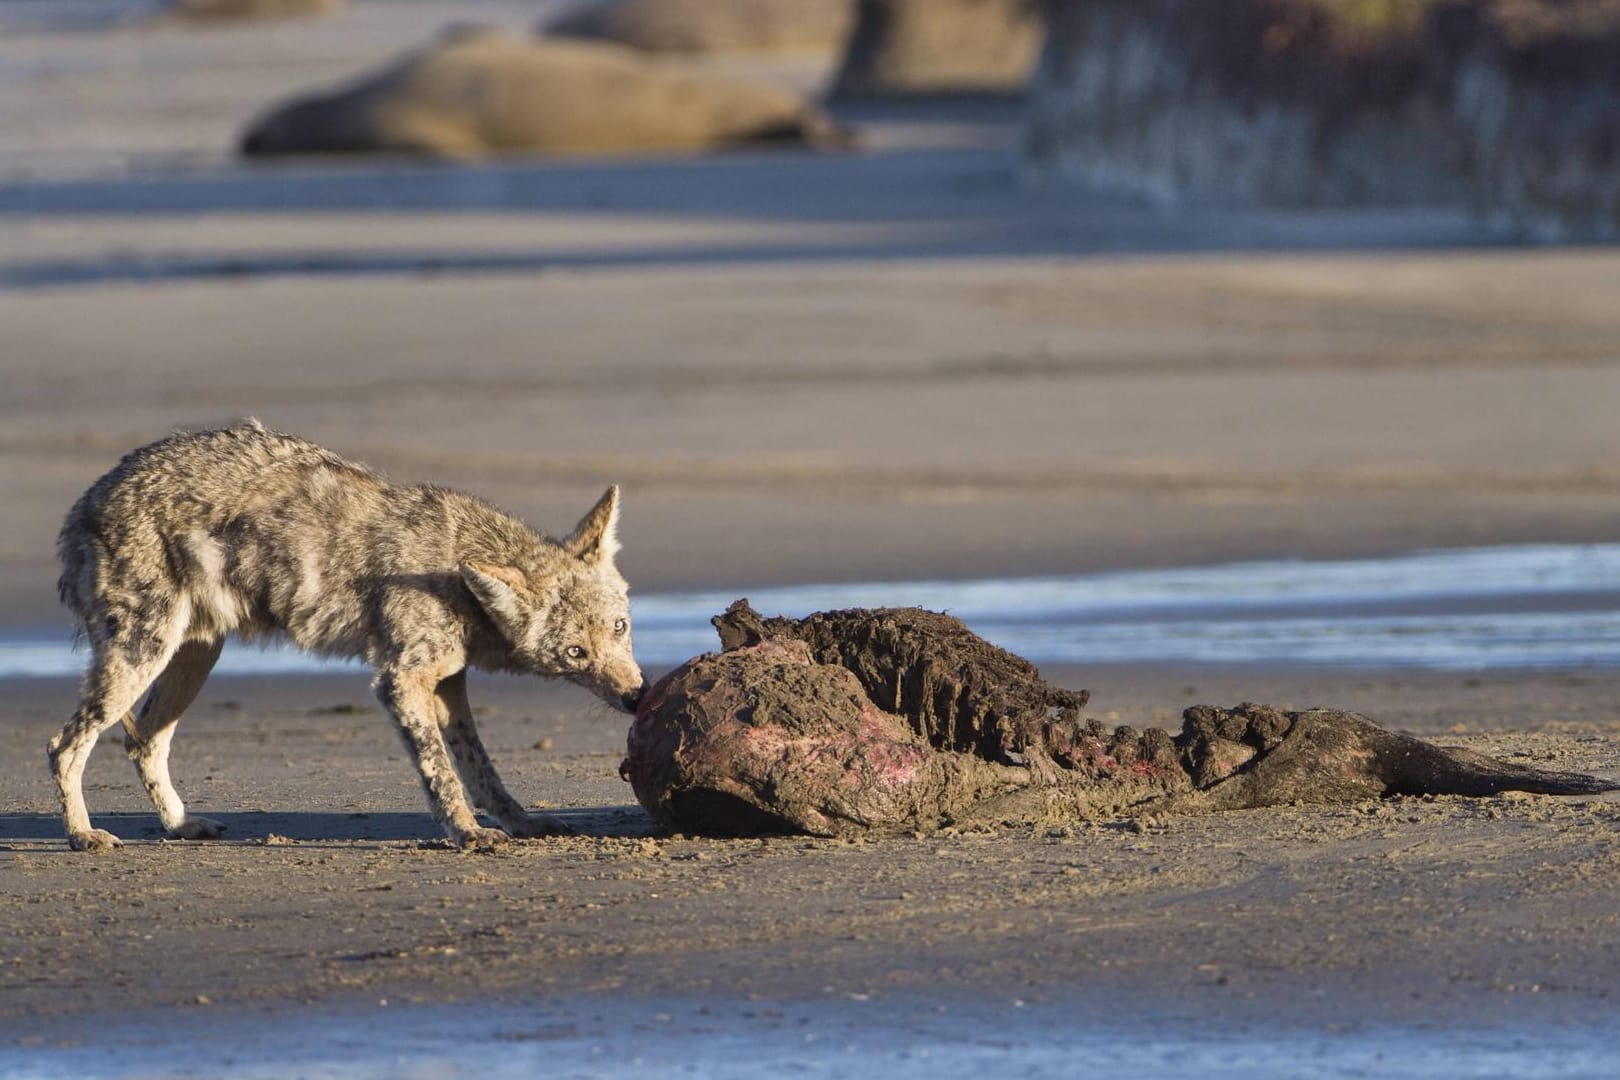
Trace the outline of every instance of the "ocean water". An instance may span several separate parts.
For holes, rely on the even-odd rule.
[[[1352,666],[1460,670],[1584,667],[1620,665],[1620,544],[1604,545],[1530,545],[1427,551],[1380,559],[1327,561],[1277,560],[1060,577],[817,585],[754,590],[748,598],[761,614],[790,614],[857,606],[919,606],[953,613],[986,639],[1039,663],[1167,663]],[[718,646],[706,619],[738,597],[713,591],[635,598],[635,631],[638,651],[655,660],[678,659]]]
[[[1081,1004],[1027,1006],[1001,1001],[940,1004],[923,1001],[840,1000],[793,1003],[626,999],[572,999],[530,1006],[473,1005],[340,1008],[321,1011],[219,1015],[196,1009],[142,1020],[111,1018],[92,1038],[58,1044],[48,1024],[34,1045],[0,1050],[0,1080],[146,1080],[215,1077],[225,1080],[528,1080],[539,1077],[627,1080],[688,1076],[729,1080],[756,1077],[883,1077],[898,1080],[1107,1077],[1141,1080],[1248,1080],[1259,1077],[1322,1078],[1571,1080],[1614,1077],[1612,1034],[1601,1025],[1525,1025],[1523,1029],[1408,1024],[1312,1025],[1281,1017],[1261,1023],[1206,1016],[1197,1022],[1133,1009],[1125,1018]]]
[[[1620,544],[1542,545],[1422,551],[1388,558],[1332,561],[1278,560],[1054,577],[821,584],[722,591],[633,594],[635,649],[645,665],[658,668],[719,647],[709,619],[744,594],[762,614],[803,616],[811,611],[859,606],[919,606],[953,613],[986,638],[1037,663],[1164,663],[1226,665],[1297,665],[1466,671],[1585,668],[1620,666]],[[60,633],[0,636],[0,676],[71,675],[81,670],[85,657]],[[350,665],[303,656],[294,650],[228,645],[217,670],[243,675],[343,669]]]

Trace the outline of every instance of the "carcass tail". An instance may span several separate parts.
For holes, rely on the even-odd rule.
[[[1514,791],[1553,795],[1593,795],[1620,790],[1620,781],[1580,773],[1539,769],[1513,764],[1460,748],[1424,746],[1427,753],[1405,750],[1391,780],[1392,794],[1440,794],[1478,796]]]
[[[1620,782],[1584,774],[1553,771],[1525,770],[1526,775],[1518,778],[1510,778],[1503,790],[1517,790],[1550,795],[1593,795],[1620,790]]]

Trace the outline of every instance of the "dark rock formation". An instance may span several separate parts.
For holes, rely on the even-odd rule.
[[[1037,0],[861,0],[855,27],[831,95],[837,99],[856,99],[1022,93],[1041,46],[1042,29]]]
[[[1447,127],[1445,105],[1428,90],[1421,61],[1422,12],[1412,4],[1387,5],[1404,16],[1381,23],[1340,18],[1331,4],[1307,0],[1084,0],[1049,5],[1049,40],[1030,90],[1029,154],[1038,169],[1172,203],[1185,201],[1282,206],[1371,203],[1457,201],[1464,197],[1460,132]]]
[[[1028,149],[1036,171],[1141,194],[1161,201],[1274,206],[1467,203],[1493,218],[1538,235],[1605,235],[1620,231],[1616,147],[1620,142],[1620,0],[1050,0],[1048,45],[1031,83]]]
[[[1451,81],[1455,113],[1466,133],[1472,193],[1480,210],[1496,221],[1540,239],[1620,239],[1620,0],[1499,0],[1489,4],[1449,4],[1437,24],[1445,45],[1458,56]]]
[[[706,151],[759,142],[842,145],[844,138],[831,121],[796,92],[770,81],[729,77],[678,64],[654,62],[631,49],[608,44],[521,38],[490,31],[465,31],[451,35],[377,73],[335,92],[299,99],[275,109],[254,123],[241,141],[247,155],[396,154],[462,159],[499,155]]]
[[[1030,664],[985,642],[951,617],[914,609],[836,611],[797,620],[761,618],[741,601],[715,620],[726,651],[696,658],[662,678],[644,697],[630,732],[623,774],[648,812],[665,827],[716,836],[796,831],[828,836],[915,831],[975,820],[1028,821],[1092,817],[1129,811],[1190,812],[1288,804],[1337,802],[1400,794],[1487,794],[1509,789],[1556,794],[1592,794],[1620,786],[1591,777],[1522,768],[1383,730],[1362,716],[1323,708],[1296,713],[1248,703],[1230,711],[1201,705],[1187,710],[1180,734],[1107,727],[1079,716],[1086,694],[1049,687]]]

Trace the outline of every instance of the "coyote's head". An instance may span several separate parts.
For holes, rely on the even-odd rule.
[[[530,572],[471,560],[460,566],[463,579],[507,640],[518,667],[546,676],[565,678],[587,688],[610,703],[633,712],[646,683],[632,653],[627,585],[613,563],[619,545],[616,534],[619,498],[618,487],[611,487],[567,538],[558,543],[555,559],[546,559],[543,570]]]

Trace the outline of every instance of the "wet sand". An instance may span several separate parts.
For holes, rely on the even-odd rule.
[[[1241,1080],[1256,1076],[1287,1076],[1305,1080],[1347,1080],[1374,1075],[1392,1080],[1425,1080],[1436,1075],[1570,1080],[1608,1077],[1612,1067],[1612,1030],[1574,1020],[1547,1022],[1531,1030],[1416,1023],[1303,1025],[1273,1016],[1219,1023],[1184,1009],[1145,1010],[1026,999],[960,1000],[943,995],[833,995],[809,1001],[683,997],[636,998],[610,993],[528,1004],[342,1007],[291,1016],[212,1009],[172,1011],[155,1027],[150,1014],[117,1019],[101,1030],[118,1046],[64,1045],[29,1055],[29,1080],[75,1080],[79,1077],[224,1077],[265,1080],[294,1075],[325,1080],[391,1080],[399,1076],[478,1076],[507,1080],[536,1076],[656,1078],[676,1073],[735,1080],[766,1075],[882,1075],[903,1080],[968,1080],[988,1075],[1060,1080],[1082,1069],[1090,1076],[1151,1076],[1159,1080]],[[43,1046],[58,1037],[46,1023],[36,1041]]]
[[[241,170],[222,148],[254,102],[376,62],[457,6],[355,2],[331,23],[194,39],[170,30],[0,38],[0,104],[31,121],[0,144],[0,631],[66,630],[54,600],[53,534],[70,501],[125,450],[170,428],[250,413],[411,479],[464,486],[560,532],[612,481],[625,488],[623,569],[637,589],[1062,573],[1272,556],[1344,556],[1492,542],[1612,540],[1619,533],[1620,259],[1613,251],[1495,248],[1449,213],[1160,216],[1143,207],[1026,188],[1018,176],[1011,116],[994,112],[867,116],[864,153],[451,168],[395,164]],[[654,838],[616,773],[626,723],[568,688],[490,679],[473,686],[487,740],[512,789],[574,823],[584,835],[469,857],[437,845],[415,778],[359,676],[212,681],[175,742],[177,783],[196,809],[232,825],[227,843],[165,843],[120,748],[104,744],[90,764],[91,811],[133,843],[104,859],[65,850],[41,747],[72,706],[68,680],[6,680],[0,745],[0,1067],[69,1040],[98,1046],[100,1017],[152,1008],[297,1025],[306,1005],[369,1011],[400,1002],[818,1001],[881,1016],[885,1002],[1029,1002],[1225,1027],[1276,1023],[1318,1031],[1392,1022],[1506,1032],[1616,1022],[1620,806],[1610,799],[1413,800],[859,844]],[[1167,724],[1193,701],[1330,705],[1516,761],[1620,772],[1620,674],[1457,675],[1109,668],[1071,673],[1106,720]],[[485,4],[517,26],[532,6]]]

